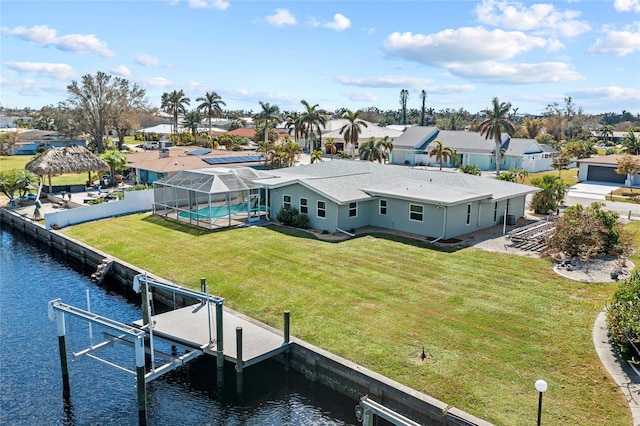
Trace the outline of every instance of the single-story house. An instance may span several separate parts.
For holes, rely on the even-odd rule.
[[[436,127],[427,127],[415,126],[407,129],[401,136],[394,140],[394,148],[391,155],[391,163],[396,164],[431,166],[439,166],[435,156],[430,156],[429,152],[434,148],[436,140],[457,153],[457,166],[477,165],[480,170],[488,171],[495,170],[495,143],[493,139],[487,139],[478,132],[441,130]],[[516,169],[522,169],[532,172],[544,171],[552,169],[553,156],[558,153],[552,147],[538,143],[535,139],[527,139],[513,138],[507,134],[502,134],[502,149],[503,153],[500,166],[501,170]],[[454,167],[453,157],[444,167]]]
[[[614,145],[621,144],[624,140],[630,133],[627,131],[613,131],[612,133],[606,136],[606,139]],[[605,137],[599,130],[591,131],[591,135],[596,138],[604,142]],[[640,132],[634,132],[636,139],[640,139]]]
[[[311,227],[332,232],[348,231],[366,226],[373,226],[407,232],[437,239],[448,239],[514,220],[525,215],[525,197],[540,190],[534,187],[451,171],[427,170],[362,161],[336,160],[290,168],[263,171],[271,177],[256,180],[266,187],[270,218],[275,218],[282,207],[294,207],[300,212],[308,215]]]
[[[404,131],[389,127],[382,127],[375,123],[359,120],[365,122],[367,127],[361,126],[361,132],[358,136],[358,144],[368,141],[372,136],[378,139],[383,139],[387,136],[395,145],[395,139],[401,136]],[[353,148],[354,150],[358,147],[350,147],[345,145],[344,135],[339,132],[345,125],[350,122],[346,119],[334,119],[327,122],[322,134],[322,139],[324,143],[330,138],[334,139],[336,144],[336,148],[339,152],[344,150],[349,151]]]
[[[611,155],[586,158],[577,160],[578,166],[578,181],[595,181],[615,183],[625,186],[629,186],[640,185],[640,175],[628,176],[616,173],[619,160],[626,155],[615,154]],[[640,159],[640,156],[634,155],[633,157]]]
[[[255,151],[238,151],[212,150],[198,147],[174,146],[173,147],[141,152],[127,153],[127,166],[135,177],[135,182],[149,184],[157,180],[172,176],[183,170],[193,170],[204,169],[219,166],[227,167],[232,166],[243,166],[258,169],[264,168],[264,158]]]
[[[21,141],[16,143],[9,152],[12,155],[35,155],[41,145],[45,151],[51,148],[65,148],[73,146],[77,146],[86,147],[86,139],[77,137],[71,138],[54,131],[34,130],[20,131],[20,137]]]

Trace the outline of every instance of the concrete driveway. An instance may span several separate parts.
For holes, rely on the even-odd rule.
[[[596,200],[605,200],[605,197],[615,190],[621,187],[622,185],[614,183],[585,181],[577,184],[569,188],[567,195],[569,197],[584,198],[588,198]]]

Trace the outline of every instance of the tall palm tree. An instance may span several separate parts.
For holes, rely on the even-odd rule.
[[[427,93],[425,90],[422,90],[421,93],[420,97],[422,102],[421,111],[421,126],[425,126],[426,103]]]
[[[177,91],[175,90],[170,93],[163,93],[161,99],[161,109],[166,112],[173,116],[173,133],[177,133],[178,123],[178,115],[186,113],[186,108],[190,103],[190,98],[186,97],[183,90]]]
[[[453,155],[453,151],[448,147],[444,147],[442,141],[438,140],[434,140],[435,145],[429,152],[429,156],[435,157],[436,160],[439,164],[439,169],[442,171],[443,163],[448,162],[452,159]]]
[[[265,131],[264,141],[267,142],[269,141],[269,127],[280,122],[281,118],[280,110],[278,106],[267,103],[260,101],[259,103],[262,109],[259,113],[255,114],[253,118],[260,121],[264,121]]]
[[[322,145],[321,134],[321,126],[323,130],[326,125],[326,119],[329,114],[326,110],[320,109],[318,103],[312,106],[305,100],[301,100],[302,105],[305,107],[305,111],[300,114],[300,122],[302,126],[302,132],[304,136],[306,148],[311,148],[307,145],[310,138],[314,143],[313,150],[320,150]]]
[[[486,118],[479,124],[480,133],[487,139],[493,138],[495,143],[495,148],[494,153],[496,165],[496,174],[500,175],[500,149],[502,145],[502,133],[503,129],[507,133],[515,131],[514,125],[508,117],[511,108],[511,104],[507,102],[500,102],[497,97],[494,97],[492,101],[492,108],[486,109],[483,112]]]
[[[409,94],[408,90],[406,89],[402,89],[400,93],[400,100],[402,116],[402,124],[406,126],[407,109],[407,105]]]
[[[209,133],[211,133],[212,127],[212,117],[222,117],[222,110],[221,105],[227,105],[216,92],[207,92],[204,97],[199,97],[195,100],[198,102],[202,102],[197,106],[197,111],[203,111],[208,118]]]
[[[367,123],[362,120],[358,119],[360,111],[356,111],[354,112],[348,109],[347,109],[343,116],[348,122],[341,128],[339,133],[344,136],[344,141],[351,144],[351,156],[353,159],[355,152],[355,148],[358,142],[359,135],[362,131],[362,127],[368,127]]]
[[[286,124],[285,122],[285,126],[291,136],[292,131],[294,136],[294,141],[298,142],[298,138],[301,136],[302,130],[302,124],[300,120],[302,118],[298,112],[290,112],[285,118]]]

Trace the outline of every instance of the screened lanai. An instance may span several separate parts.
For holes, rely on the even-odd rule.
[[[154,214],[192,224],[209,229],[236,226],[259,221],[267,212],[263,186],[254,182],[255,179],[267,177],[262,172],[247,167],[225,169],[217,168],[190,170],[183,170],[172,176],[154,182]]]

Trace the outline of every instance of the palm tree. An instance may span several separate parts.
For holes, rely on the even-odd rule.
[[[254,119],[264,122],[265,130],[265,137],[264,141],[267,142],[269,141],[269,129],[270,125],[276,124],[280,122],[281,118],[280,110],[277,105],[272,105],[269,103],[263,103],[261,100],[259,103],[263,110],[253,116]]]
[[[511,108],[511,104],[507,102],[499,102],[498,98],[494,97],[492,101],[492,109],[485,109],[483,112],[486,118],[479,125],[480,132],[486,139],[493,138],[495,142],[495,148],[494,153],[496,165],[496,174],[500,175],[500,149],[502,145],[502,133],[503,129],[507,133],[515,131],[513,123],[508,118],[509,112]]]
[[[439,164],[439,169],[442,170],[443,164],[445,162],[449,162],[453,156],[453,151],[448,147],[444,147],[442,142],[439,140],[434,140],[435,145],[429,152],[429,156],[435,157],[436,160]]]
[[[358,118],[360,111],[356,111],[354,112],[348,109],[347,109],[342,117],[348,120],[348,123],[341,128],[339,133],[344,136],[344,141],[351,144],[351,157],[354,158],[355,148],[358,142],[359,135],[362,131],[362,126],[368,127],[366,123]]]
[[[323,162],[322,155],[323,154],[321,150],[314,150],[313,152],[312,150],[310,157],[310,161],[312,164],[317,161],[319,162]]]
[[[163,93],[161,99],[161,109],[167,113],[172,114],[173,118],[173,133],[177,133],[178,123],[178,115],[186,113],[186,108],[190,103],[190,99],[184,95],[183,90],[177,91],[175,90],[170,93]]]
[[[409,93],[407,89],[402,89],[400,93],[400,101],[402,116],[402,124],[406,126],[407,108],[407,103],[409,95]]]
[[[202,115],[200,113],[198,109],[187,112],[184,116],[184,118],[181,124],[186,128],[189,129],[194,137],[195,138],[199,125],[202,119]]]
[[[307,140],[312,139],[314,142],[313,150],[320,150],[322,145],[321,136],[321,131],[320,127],[325,128],[326,124],[326,117],[328,116],[328,112],[322,109],[318,109],[319,105],[317,104],[312,106],[305,100],[301,100],[301,102],[305,108],[305,110],[300,116],[300,121],[302,128],[302,132],[305,138],[305,142],[306,148],[309,148]],[[317,142],[315,136],[319,136]]]
[[[282,151],[286,156],[286,164],[283,165],[287,167],[294,166],[298,160],[302,152],[302,148],[300,144],[295,141],[291,141],[289,137],[287,135],[280,144]]]
[[[121,170],[126,166],[127,162],[127,157],[117,149],[112,149],[104,152],[101,156],[102,160],[103,160],[109,165],[110,169],[110,182],[115,183],[115,173],[117,170]]]
[[[198,102],[202,102],[197,106],[197,111],[204,111],[204,112],[208,118],[209,133],[211,133],[212,127],[212,117],[222,117],[222,112],[221,105],[227,105],[216,92],[207,92],[204,97],[199,97],[195,100]]]
[[[389,160],[391,152],[393,151],[393,143],[389,136],[385,136],[382,140],[378,140],[377,144],[380,150],[385,163]]]
[[[628,132],[623,141],[622,144],[626,150],[630,154],[640,154],[640,138],[639,140],[632,128],[628,128]]]
[[[326,140],[325,144],[325,148],[329,150],[331,160],[333,160],[333,156],[334,156],[337,150],[335,139],[331,137]]]
[[[290,112],[285,118],[285,122],[286,120],[285,126],[288,130],[289,134],[293,133],[294,137],[294,141],[298,141],[298,139],[301,135],[302,129],[302,124],[300,121],[300,114],[297,112]]]
[[[536,137],[542,128],[542,124],[541,120],[534,118],[525,117],[523,121],[523,125],[527,132],[527,136],[532,139]]]
[[[422,102],[421,111],[421,126],[425,126],[425,122],[426,104],[427,93],[424,89],[423,91],[422,89],[420,97]]]
[[[613,135],[614,127],[608,124],[603,126],[602,127],[599,131],[600,134],[603,139],[603,144],[606,145],[608,144],[608,138],[610,135],[613,139]]]
[[[531,206],[536,214],[546,214],[550,211],[556,211],[559,203],[561,203],[567,193],[568,185],[559,177],[552,175],[545,175],[540,178],[532,179],[531,184],[540,188],[541,188],[541,191],[534,194],[531,202]]]
[[[373,136],[365,142],[361,144],[359,152],[360,152],[360,157],[362,160],[375,161],[382,163],[383,159],[383,155],[379,144],[377,139]]]

